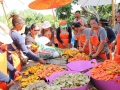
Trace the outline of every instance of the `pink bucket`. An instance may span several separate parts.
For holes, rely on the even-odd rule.
[[[45,79],[50,82],[48,83],[51,84],[52,84],[52,81],[56,79],[56,78],[65,74],[69,74],[72,73],[73,74],[78,73],[80,72],[72,71],[62,71],[64,72],[59,72],[54,74],[47,78]],[[60,90],[86,90],[88,86],[88,84],[86,84],[86,85],[78,87],[79,88],[66,89],[68,88],[63,88]],[[88,75],[89,77],[89,73],[85,73]]]
[[[120,77],[117,78],[113,80],[106,81],[98,80],[92,78],[93,84],[100,90],[120,90],[120,82],[117,82],[119,80],[120,81]]]
[[[98,65],[96,59],[92,59],[91,61],[82,61],[84,60],[72,62],[66,65],[66,68],[70,71],[82,71],[80,72],[84,71],[83,72],[86,70],[90,70],[89,69],[93,68],[93,67]],[[93,65],[93,63],[94,63],[94,64]],[[88,71],[86,71],[86,72],[87,72]]]

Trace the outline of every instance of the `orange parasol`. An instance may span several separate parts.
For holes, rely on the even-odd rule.
[[[58,8],[66,5],[72,2],[72,0],[36,0],[34,1],[29,4],[29,8],[37,10],[43,10],[48,9],[52,9],[54,20],[54,25],[55,23],[55,16],[53,10],[53,8]]]

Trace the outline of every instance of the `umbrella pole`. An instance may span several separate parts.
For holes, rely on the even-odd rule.
[[[5,17],[7,21],[8,27],[9,27],[8,21],[5,9],[3,3],[3,1],[1,0],[1,2],[0,2],[2,6],[4,13]]]
[[[56,29],[56,19],[53,8],[52,7],[52,11],[54,20],[54,26]]]
[[[112,0],[112,28],[116,27],[115,26],[115,5],[114,0]]]

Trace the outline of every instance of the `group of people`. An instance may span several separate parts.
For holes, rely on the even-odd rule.
[[[49,21],[45,21],[42,26],[42,29],[40,29],[39,24],[36,23],[32,24],[29,28],[28,25],[25,29],[25,37],[23,37],[23,32],[21,36],[20,30],[24,27],[25,23],[25,19],[20,15],[11,15],[13,28],[11,30],[6,26],[4,24],[0,23],[0,56],[1,60],[0,61],[0,89],[4,90],[8,90],[9,87],[14,84],[14,79],[18,76],[22,74],[20,71],[22,68],[22,64],[23,66],[26,62],[24,58],[21,58],[23,54],[30,60],[33,60],[41,63],[44,64],[47,62],[37,55],[37,51],[33,51],[31,48],[31,44],[38,45],[40,44],[39,40],[43,37],[45,37],[49,38],[44,41],[44,45],[49,46],[49,47],[54,45],[54,46],[62,49],[67,48],[72,48],[72,47],[76,48],[80,50],[80,52],[83,52],[87,54],[93,58],[100,57],[105,60],[107,59],[111,59],[110,56],[111,56],[111,52],[115,52],[114,59],[119,62],[120,56],[119,57],[120,51],[120,46],[119,41],[118,41],[120,37],[119,33],[120,27],[120,9],[116,14],[117,24],[113,31],[109,26],[107,20],[103,19],[98,20],[95,18],[91,18],[89,22],[91,28],[87,28],[89,27],[85,19],[86,18],[81,17],[80,12],[81,11],[76,11],[75,14],[75,18],[72,25],[70,26],[68,25],[66,20],[61,20],[59,24],[59,27],[55,30],[52,26]],[[71,40],[73,36],[74,40],[74,45],[71,44]],[[41,49],[41,44],[40,47]]]

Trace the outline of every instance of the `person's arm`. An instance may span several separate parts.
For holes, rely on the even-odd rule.
[[[34,39],[30,36],[26,36],[25,41],[26,46],[27,45],[30,45],[34,42],[32,40]]]
[[[14,74],[16,71],[16,70],[7,60],[7,69],[13,72]]]
[[[11,72],[17,76],[21,75],[23,74],[19,71],[17,71],[7,60],[7,68],[9,71],[13,71]]]
[[[83,46],[83,52],[84,50],[87,44],[88,45],[89,44],[90,34],[90,30],[88,29],[86,29],[86,34],[85,32],[86,36],[85,34],[86,38],[86,40]]]
[[[54,41],[54,30],[51,31],[52,35],[52,41],[51,41],[53,45]]]
[[[69,44],[71,44],[72,34],[72,30],[69,26],[68,28],[69,38]]]
[[[99,36],[97,37],[100,37],[100,43],[97,50],[95,54],[97,57],[98,53],[99,55],[101,51],[104,47],[106,42],[107,34],[104,28],[100,28],[102,29]]]
[[[11,79],[0,71],[0,82],[6,82],[8,85],[10,83]]]
[[[103,49],[106,42],[106,40],[101,40],[97,50],[95,54],[96,54],[97,57],[98,53],[99,55],[102,49]]]
[[[83,46],[83,52],[86,46],[89,42],[89,38],[88,40],[87,38]]]
[[[57,40],[62,44],[63,42],[60,37],[60,28],[61,27],[57,28],[56,33]]]
[[[109,39],[108,40],[107,44],[108,43],[109,44],[113,42],[116,38],[115,34],[111,28],[108,28],[107,35],[108,33],[108,36],[112,37]]]
[[[118,22],[115,27],[113,29],[114,32],[117,36],[117,31],[119,27],[119,26]]]
[[[84,26],[87,27],[88,27],[88,26],[87,22],[85,18],[82,18],[84,23]]]
[[[14,43],[15,41],[16,43],[19,47],[22,52],[28,57],[32,60],[38,61],[39,59],[39,57],[38,57],[33,53],[28,50],[26,45],[25,44],[24,40],[20,34],[16,33],[12,33],[12,35],[11,35]]]
[[[92,46],[93,48],[91,41],[89,39],[89,56],[92,56]]]

